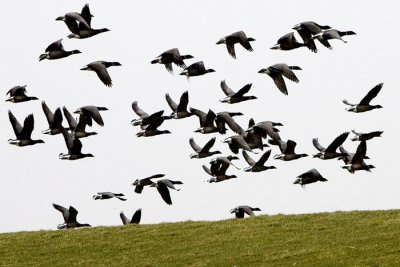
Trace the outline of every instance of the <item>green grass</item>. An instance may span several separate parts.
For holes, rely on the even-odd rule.
[[[384,211],[342,212],[302,215],[288,215],[262,216],[240,220],[234,219],[215,222],[193,222],[169,223],[153,225],[135,225],[116,227],[103,227],[65,230],[12,233],[0,235],[0,265],[66,266],[71,265],[94,266],[223,266],[400,266],[400,210]]]

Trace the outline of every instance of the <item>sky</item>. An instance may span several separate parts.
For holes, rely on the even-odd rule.
[[[395,141],[400,130],[397,106],[400,99],[398,67],[400,40],[398,29],[399,1],[334,1],[282,1],[278,2],[258,1],[196,1],[119,1],[112,4],[108,1],[90,2],[93,29],[107,27],[110,31],[85,40],[67,39],[69,32],[65,24],[54,19],[68,12],[80,11],[86,1],[46,1],[37,2],[9,1],[1,18],[4,36],[0,53],[2,64],[1,86],[4,99],[0,105],[1,140],[0,145],[1,212],[0,232],[40,230],[54,230],[63,220],[61,214],[50,205],[56,203],[66,207],[72,204],[79,212],[78,221],[96,226],[120,225],[119,211],[123,211],[129,218],[138,207],[143,209],[141,223],[146,224],[192,220],[220,220],[234,217],[228,210],[238,205],[248,205],[262,209],[257,214],[291,214],[359,210],[400,209],[400,176],[395,172],[398,162]],[[218,134],[204,135],[192,132],[199,127],[197,117],[166,121],[159,129],[169,129],[173,134],[137,139],[138,128],[131,127],[130,121],[137,117],[131,109],[131,101],[138,101],[139,106],[148,113],[164,109],[166,114],[171,113],[164,96],[168,92],[176,102],[185,90],[189,91],[189,106],[205,111],[239,111],[245,114],[236,120],[244,129],[251,117],[257,122],[267,120],[281,122],[280,133],[283,140],[291,139],[297,142],[296,152],[312,155],[317,152],[311,141],[316,136],[325,147],[340,133],[354,129],[361,132],[384,131],[382,137],[367,142],[368,163],[377,167],[370,173],[362,171],[351,174],[340,167],[344,164],[336,160],[322,160],[309,157],[285,163],[271,158],[280,151],[272,146],[272,155],[267,164],[278,168],[259,173],[249,173],[231,168],[226,172],[239,178],[216,184],[206,183],[209,178],[202,168],[210,159],[189,159],[192,149],[188,141],[191,136],[201,146],[214,136],[218,137],[214,147],[227,155],[232,154],[222,140],[234,134],[230,130],[224,137]],[[84,153],[92,153],[96,157],[73,161],[65,161],[58,158],[59,153],[67,153],[62,135],[48,136],[40,133],[49,127],[40,104],[43,99],[52,111],[64,105],[71,111],[85,105],[106,106],[109,110],[102,113],[105,127],[94,125],[91,130],[100,134],[82,140]],[[314,54],[305,48],[289,51],[277,51],[269,49],[296,24],[304,21],[313,21],[342,31],[353,30],[357,35],[343,37],[349,42],[331,41],[332,51],[317,43],[318,53]],[[166,50],[174,48],[195,57],[185,61],[187,65],[201,60],[216,72],[188,80],[179,74],[182,70],[174,65],[174,75],[169,74],[162,65],[153,65],[149,62]],[[182,181],[181,190],[171,192],[173,206],[165,204],[155,188],[145,188],[141,195],[134,193],[133,180],[164,172],[167,179]],[[43,139],[46,143],[27,147],[18,147],[7,144],[7,139],[15,138],[7,113],[10,109],[21,123],[28,114],[34,113],[35,123],[32,139]],[[299,84],[286,80],[289,96],[281,94],[270,77],[257,71],[276,63],[299,66],[303,69],[296,72]],[[346,112],[342,99],[358,103],[370,89],[382,82],[385,86],[371,104],[382,104],[383,109],[357,114]],[[224,45],[215,45],[220,38],[240,30],[257,40],[251,43],[255,51],[249,52],[236,44],[236,60],[230,57]],[[223,79],[234,91],[249,83],[253,84],[249,94],[258,96],[257,100],[231,105],[219,102],[224,96],[219,85]],[[123,66],[108,68],[113,82],[112,89],[103,85],[94,73],[79,69],[96,60],[119,61]],[[83,53],[58,60],[37,60],[49,44],[62,38],[66,50],[78,49]],[[41,100],[17,104],[4,102],[6,92],[15,85],[27,85],[27,93]],[[329,182],[310,184],[304,188],[293,184],[297,176],[315,167]],[[114,199],[100,201],[91,199],[94,194],[103,191],[124,193],[128,199],[124,202]],[[343,145],[348,151],[355,152],[358,143],[348,139]],[[247,165],[240,154],[236,165],[243,169]],[[256,159],[262,155],[251,154]]]

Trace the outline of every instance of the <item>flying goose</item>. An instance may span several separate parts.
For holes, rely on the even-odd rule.
[[[81,116],[84,116],[88,125],[91,126],[92,126],[92,118],[98,125],[103,126],[104,126],[104,124],[100,111],[106,111],[109,109],[105,107],[99,107],[91,105],[87,105],[79,108],[72,113],[79,114],[81,118]]]
[[[343,103],[350,106],[346,111],[358,113],[363,112],[364,112],[379,108],[383,108],[382,107],[381,105],[370,105],[370,101],[376,97],[382,88],[384,83],[380,83],[370,90],[367,94],[359,103],[360,104],[353,104],[349,103],[345,98],[343,101]]]
[[[189,100],[189,98],[188,91],[186,91],[181,95],[180,99],[179,104],[177,104],[173,101],[168,93],[165,95],[167,103],[172,110],[170,117],[176,119],[180,119],[192,116],[193,114],[188,111],[187,108]]]
[[[382,135],[383,131],[375,131],[367,133],[355,132],[357,131],[353,130],[352,131],[356,136],[351,139],[353,141],[366,141],[371,139],[375,137],[381,137],[381,133]]]
[[[219,151],[210,151],[211,147],[214,145],[216,138],[217,137],[213,137],[202,147],[198,146],[194,140],[195,139],[191,138],[189,139],[189,143],[192,148],[196,153],[190,155],[191,160],[192,159],[195,158],[199,158],[197,159],[208,157],[217,154],[221,154],[221,152]]]
[[[312,37],[312,36],[322,32],[322,30],[327,30],[331,28],[330,26],[323,26],[311,21],[307,21],[295,25],[292,29],[296,30],[299,34],[303,40],[305,44],[312,52],[316,53],[317,49],[314,41]]]
[[[228,125],[231,130],[236,133],[241,134],[244,132],[244,131],[241,126],[236,123],[233,118],[235,116],[240,116],[244,114],[240,112],[229,112],[225,111],[223,112],[218,112],[216,115],[215,119],[216,127],[218,128],[218,132],[221,134],[225,134],[226,133],[226,129],[225,125]]]
[[[63,118],[62,116],[61,109],[57,108],[54,113],[49,109],[45,102],[46,101],[42,101],[42,108],[47,120],[49,127],[50,128],[41,132],[44,134],[48,134],[53,135],[61,133],[62,123]]]
[[[366,155],[367,148],[366,141],[361,141],[357,148],[356,153],[350,158],[348,163],[345,164],[347,165],[342,166],[343,169],[347,169],[350,173],[354,173],[356,171],[361,170],[365,170],[369,172],[370,172],[370,169],[375,168],[373,165],[369,165],[364,162]]]
[[[133,126],[137,126],[140,125],[142,129],[145,129],[147,125],[162,121],[166,119],[170,119],[170,117],[168,116],[163,116],[164,110],[158,111],[150,115],[144,111],[140,108],[139,107],[137,101],[133,101],[131,106],[133,110],[139,117],[139,119],[134,119],[130,122]]]
[[[261,211],[261,209],[257,208],[253,208],[249,206],[245,205],[240,205],[242,206],[238,206],[230,210],[230,213],[235,213],[235,217],[238,218],[244,218],[245,214],[245,213],[251,217],[255,217],[255,215],[253,211]]]
[[[55,19],[57,21],[64,21],[71,33],[76,34],[74,35],[79,35],[80,32],[80,28],[84,26],[83,25],[87,28],[90,28],[90,26],[83,16],[80,13],[76,12],[70,12],[63,15],[65,16],[60,16]],[[89,8],[87,5],[87,9]]]
[[[277,44],[276,44],[270,49],[277,50],[292,50],[297,48],[306,46],[307,45],[303,43],[299,43],[296,39],[293,32],[292,32],[285,35],[278,39]]]
[[[210,165],[211,163],[210,170],[212,174],[217,174],[219,169],[223,167],[226,170],[231,165],[235,167],[236,169],[241,170],[237,166],[232,163],[232,160],[236,160],[240,159],[236,156],[230,156],[232,155],[225,157],[224,156],[213,158],[215,159],[210,160]]]
[[[122,193],[103,192],[99,192],[95,195],[93,195],[93,199],[96,200],[102,200],[114,198],[117,198],[122,201],[126,201],[127,199],[122,197],[126,196]]]
[[[187,78],[194,76],[198,76],[206,74],[206,73],[215,72],[215,70],[213,69],[205,69],[205,67],[203,61],[198,61],[185,68],[183,72],[180,73],[180,75],[184,75],[188,77]]]
[[[268,159],[271,153],[271,150],[266,151],[260,158],[258,161],[253,160],[247,153],[247,152],[243,150],[242,152],[243,156],[246,161],[250,166],[245,168],[244,169],[245,172],[259,172],[264,171],[270,169],[276,169],[276,167],[274,166],[264,166],[265,163]]]
[[[326,148],[320,145],[318,141],[318,138],[313,138],[312,142],[315,148],[321,152],[316,153],[318,154],[313,155],[314,158],[319,158],[324,160],[329,159],[338,158],[336,157],[346,156],[346,154],[342,153],[336,151],[344,142],[347,138],[349,134],[349,132],[345,132],[340,135],[334,139],[334,141]]]
[[[372,165],[367,165],[364,159],[369,159],[369,157],[365,155],[364,156],[362,160],[360,162],[360,158],[364,155],[362,155],[364,149],[363,147],[359,145],[359,148],[358,146],[356,153],[351,153],[349,152],[342,146],[339,147],[340,152],[348,155],[337,158],[340,159],[346,164],[341,168],[347,169],[350,173],[354,173],[355,170],[364,170],[370,172],[371,172],[371,169],[376,168]],[[353,161],[354,156],[357,154],[357,151],[359,151],[357,156],[355,160]],[[353,162],[354,166],[352,167]],[[361,141],[364,142],[366,141]]]
[[[296,142],[292,140],[289,140],[285,143],[286,144],[280,147],[284,149],[282,149],[280,154],[274,156],[274,159],[279,159],[285,161],[289,161],[301,158],[302,157],[306,157],[309,155],[305,154],[296,154],[295,152],[295,148],[297,144]]]
[[[88,123],[91,123],[91,119],[88,115],[83,115],[79,116],[79,120],[78,123],[75,119],[67,109],[64,105],[63,109],[63,113],[67,121],[69,126],[68,130],[72,132],[74,137],[78,138],[82,138],[93,135],[97,135],[97,132],[86,132],[86,125],[88,125]]]
[[[211,178],[206,182],[212,183],[216,183],[231,179],[236,178],[238,177],[235,175],[227,175],[226,172],[229,166],[229,164],[221,164],[218,169],[211,171],[211,169],[204,165],[202,165],[203,170],[213,178]]]
[[[62,39],[59,40],[54,42],[47,47],[44,54],[41,54],[39,57],[39,61],[41,61],[45,59],[47,59],[51,60],[64,58],[69,56],[73,54],[77,54],[82,53],[78,50],[67,51],[65,50],[62,44]]]
[[[155,122],[150,124],[142,131],[137,133],[137,137],[147,137],[164,134],[168,134],[172,133],[168,130],[158,130],[158,127],[164,122],[164,118],[161,117],[161,119]]]
[[[313,183],[319,181],[323,182],[328,181],[328,180],[323,177],[322,176],[315,168],[312,169],[298,176],[294,183],[295,184],[299,184],[303,187],[307,184]]]
[[[165,176],[165,174],[154,174],[156,175],[152,175],[152,176],[140,179],[137,179],[131,184],[136,187],[134,191],[140,195],[143,190],[144,186],[149,186],[153,184],[154,183],[151,179],[161,178]]]
[[[58,229],[72,228],[83,227],[89,227],[92,225],[86,224],[82,224],[78,222],[77,221],[77,216],[78,212],[74,207],[70,206],[69,209],[66,208],[57,204],[53,204],[55,203],[52,204],[54,208],[62,213],[64,219],[64,223],[57,226]]]
[[[261,69],[258,73],[262,73],[267,74],[272,78],[274,82],[277,87],[284,95],[288,95],[287,87],[283,78],[283,76],[296,83],[300,82],[292,70],[302,70],[300,67],[296,66],[289,66],[286,64],[282,63],[278,63],[271,66],[265,69]]]
[[[163,179],[159,180],[150,185],[150,187],[156,187],[163,200],[169,205],[172,205],[172,202],[169,190],[168,188],[170,188],[174,190],[178,191],[181,189],[176,189],[174,185],[177,184],[184,184],[180,181],[175,181],[167,179]]]
[[[122,211],[120,213],[120,217],[124,225],[131,224],[139,224],[141,219],[142,209],[138,209],[138,211],[137,209],[130,220],[126,217]]]
[[[282,146],[286,143],[280,139],[279,130],[274,126],[283,126],[283,124],[279,122],[263,121],[256,124],[254,124],[244,131],[255,135],[258,139],[263,138],[271,137],[272,139],[267,141],[272,145],[276,145],[279,146],[282,151]]]
[[[182,68],[186,68],[186,66],[183,60],[193,58],[193,56],[189,55],[180,55],[178,48],[175,48],[168,50],[159,55],[156,59],[151,61],[151,64],[155,64],[159,63],[160,64],[164,64],[168,72],[173,73],[172,63]]]
[[[38,98],[36,97],[27,96],[26,93],[26,86],[28,85],[25,85],[21,86],[15,86],[11,88],[11,89],[7,91],[6,95],[9,95],[9,98],[4,101],[6,101],[14,103],[24,102],[32,100],[38,100]]]
[[[73,134],[68,133],[66,129],[62,128],[61,127],[61,131],[63,135],[68,151],[66,154],[62,153],[59,154],[59,158],[65,160],[75,160],[87,157],[94,157],[91,153],[85,154],[81,152],[82,147],[82,143],[81,142],[78,138],[73,136]]]
[[[326,47],[330,49],[333,49],[328,41],[329,40],[334,39],[338,39],[344,42],[344,43],[348,43],[340,37],[347,35],[355,35],[356,33],[352,31],[344,31],[344,32],[333,29],[329,29],[318,33],[311,38],[313,39],[317,39]]]
[[[21,125],[15,117],[10,110],[8,110],[8,114],[10,122],[13,128],[14,134],[15,132],[16,139],[9,139],[7,143],[18,146],[23,146],[34,145],[38,143],[44,143],[44,141],[39,139],[40,140],[32,140],[31,135],[34,128],[34,119],[33,114],[30,114],[26,117],[24,121],[24,125],[22,127]]]
[[[235,136],[231,136],[223,140],[223,143],[227,143],[228,144],[230,149],[234,154],[238,154],[239,153],[239,149],[245,150],[253,153],[257,153],[255,152],[253,152],[248,143],[247,143],[242,135],[233,135]]]
[[[196,130],[194,132],[205,134],[217,132],[220,130],[214,124],[216,116],[216,114],[210,109],[207,114],[199,110],[191,108],[190,111],[192,113],[198,117],[199,117],[200,123],[200,127]]]
[[[236,59],[235,49],[234,45],[239,42],[245,49],[249,51],[253,51],[253,49],[251,46],[250,41],[255,41],[255,39],[251,37],[247,37],[245,33],[243,31],[240,31],[233,33],[224,37],[219,40],[216,44],[226,44],[227,49],[229,54],[234,58]]]
[[[230,88],[229,88],[226,83],[224,79],[220,84],[222,90],[226,96],[224,99],[220,100],[221,101],[219,102],[232,104],[241,102],[254,99],[258,98],[254,96],[244,96],[244,94],[248,93],[252,85],[251,83],[246,85],[236,92],[235,92]]]
[[[95,61],[81,68],[80,70],[87,70],[96,72],[97,75],[104,84],[109,87],[112,87],[112,81],[110,76],[107,70],[108,67],[113,66],[120,66],[122,65],[118,62],[97,61]]]

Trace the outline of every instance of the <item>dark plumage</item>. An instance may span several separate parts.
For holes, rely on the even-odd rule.
[[[380,83],[370,90],[367,94],[359,103],[360,104],[353,104],[349,103],[346,99],[342,101],[345,104],[351,106],[350,108],[346,109],[348,111],[357,113],[369,111],[374,109],[383,108],[381,105],[370,105],[370,101],[376,97],[382,88],[384,83]]]
[[[91,119],[89,116],[85,115],[80,115],[79,117],[79,121],[76,121],[75,119],[65,106],[63,108],[63,113],[67,121],[69,126],[68,130],[72,132],[74,137],[78,138],[82,138],[93,135],[97,135],[97,133],[95,132],[86,132],[86,125],[88,125],[88,123],[91,123]]]
[[[272,47],[271,48],[271,49],[276,50],[292,50],[297,48],[306,46],[307,45],[303,43],[299,43],[296,39],[293,32],[292,32],[285,35],[278,39],[277,44]]]
[[[313,36],[312,39],[317,39],[326,47],[330,49],[332,49],[332,48],[328,40],[335,39],[337,39],[343,41],[344,43],[348,43],[340,37],[347,35],[355,35],[356,33],[352,31],[344,31],[344,32],[333,29],[329,29],[327,30],[323,31]]]
[[[162,179],[150,185],[152,187],[156,187],[163,200],[169,205],[172,205],[172,202],[169,190],[168,188],[170,188],[174,190],[178,191],[181,189],[176,189],[174,185],[177,184],[184,184],[180,181],[175,181],[167,179]]]
[[[354,173],[355,171],[364,170],[370,172],[370,169],[375,168],[373,165],[369,165],[364,162],[365,157],[366,159],[366,154],[367,148],[366,141],[361,141],[357,148],[356,152],[352,155],[348,155],[348,157],[344,157],[344,160],[346,165],[341,167],[344,169],[347,169],[350,173]],[[342,147],[341,151],[344,150]]]
[[[215,72],[215,70],[211,69],[205,69],[205,67],[203,61],[198,61],[185,68],[183,72],[180,73],[180,75],[184,75],[188,77],[187,78],[194,76],[198,76],[206,74],[206,73]]]
[[[322,30],[327,30],[331,28],[330,26],[323,26],[311,21],[306,21],[308,22],[303,22],[298,24],[293,27],[293,29],[297,31],[303,40],[305,44],[311,51],[316,53],[317,49],[314,41],[312,37],[314,35],[318,34],[322,32]]]
[[[42,101],[42,108],[47,120],[49,127],[50,128],[41,132],[44,134],[48,134],[53,135],[61,133],[62,123],[63,118],[62,116],[61,109],[57,108],[54,113],[49,109],[45,102],[46,101]]]
[[[258,161],[253,160],[247,153],[247,152],[243,150],[242,152],[243,156],[246,161],[250,166],[245,168],[244,167],[244,171],[249,172],[259,172],[264,171],[270,169],[276,169],[276,167],[274,166],[264,166],[265,163],[268,159],[271,153],[271,150],[266,151],[260,158]]]
[[[164,118],[160,117],[162,118],[160,119],[155,122],[151,123],[142,131],[137,133],[137,137],[147,137],[164,134],[168,134],[172,133],[168,130],[158,130],[158,127],[164,122]]]
[[[133,101],[131,106],[132,106],[133,111],[139,116],[139,119],[134,119],[130,122],[133,126],[137,126],[140,125],[142,129],[146,129],[147,125],[157,123],[166,119],[170,119],[170,117],[168,116],[163,116],[164,110],[158,111],[150,115],[144,111],[140,108],[139,107],[137,101]]]
[[[214,122],[215,122],[216,114],[210,109],[207,114],[201,111],[196,109],[190,108],[190,112],[197,116],[200,122],[200,126],[197,130],[193,131],[196,132],[204,134],[212,133],[220,131],[217,127]]]
[[[245,33],[243,31],[240,31],[233,33],[224,37],[219,40],[216,44],[226,44],[227,49],[229,54],[234,58],[236,59],[235,47],[234,46],[236,43],[240,43],[245,49],[249,51],[253,51],[253,49],[251,46],[250,41],[255,41],[255,39],[250,37],[247,37]]]
[[[21,125],[9,109],[8,113],[9,119],[14,131],[15,135],[16,135],[16,139],[9,139],[7,143],[18,146],[25,146],[34,145],[38,143],[44,143],[44,141],[39,139],[40,140],[32,140],[31,135],[33,131],[34,127],[34,119],[33,114],[29,114],[25,119],[24,121],[24,125],[22,127]]]
[[[120,217],[124,225],[131,224],[139,224],[141,219],[142,211],[142,209],[137,209],[139,210],[136,210],[131,219],[130,221],[127,217],[126,217],[122,211],[120,213]]]
[[[220,164],[218,168],[217,169],[213,169],[213,172],[211,169],[204,165],[202,165],[203,170],[213,178],[211,178],[206,182],[213,183],[221,182],[223,181],[235,178],[237,178],[237,176],[235,175],[227,175],[226,172],[229,166],[229,164]]]
[[[38,100],[38,98],[36,97],[27,96],[26,93],[26,86],[28,85],[25,85],[21,86],[15,86],[7,91],[6,95],[9,95],[9,98],[4,101],[9,102],[15,103],[24,102],[32,100]]]
[[[319,181],[323,182],[328,181],[328,180],[323,177],[322,176],[316,169],[312,169],[298,176],[294,183],[295,184],[299,184],[303,187],[307,184],[313,183]]]
[[[181,95],[180,99],[179,104],[177,104],[173,101],[168,93],[165,95],[167,103],[172,110],[170,117],[176,119],[180,119],[192,116],[193,114],[188,111],[187,108],[189,100],[189,98],[188,91],[186,91]]]
[[[54,208],[62,213],[64,219],[64,223],[57,226],[58,229],[70,228],[85,227],[89,227],[92,225],[86,224],[82,224],[78,222],[77,221],[77,216],[78,212],[74,207],[70,206],[69,209],[53,203],[54,204],[52,204]]]
[[[105,111],[109,109],[105,107],[99,107],[91,105],[87,105],[79,108],[72,113],[79,114],[81,118],[81,116],[84,116],[84,118],[89,126],[92,126],[92,118],[98,125],[103,126],[104,126],[104,124],[100,111]]]
[[[255,215],[253,211],[261,211],[261,209],[257,208],[253,208],[249,206],[245,205],[241,205],[234,208],[229,212],[231,213],[235,213],[235,217],[238,218],[244,218],[245,214],[245,213],[251,217],[255,217]]]
[[[381,133],[382,135],[383,131],[375,131],[367,133],[355,132],[357,131],[353,130],[352,131],[356,136],[351,139],[353,141],[366,141],[371,139],[375,137],[381,137]]]
[[[305,154],[296,154],[295,152],[295,148],[297,144],[296,142],[292,140],[288,140],[284,145],[280,146],[281,150],[281,154],[276,155],[275,154],[274,159],[279,159],[285,161],[289,161],[301,158],[302,157],[306,157],[309,155]]]
[[[242,135],[233,135],[235,136],[231,136],[223,140],[223,143],[228,143],[230,149],[234,154],[238,154],[240,149],[255,153],[252,150]]]
[[[79,50],[65,51],[63,46],[62,43],[62,39],[59,40],[54,42],[47,47],[45,51],[46,53],[40,55],[39,57],[39,61],[41,61],[45,59],[53,60],[67,57],[73,54],[77,54],[81,53]]]
[[[202,147],[198,146],[194,140],[195,139],[191,138],[189,139],[189,143],[192,148],[196,153],[190,155],[190,157],[191,159],[196,158],[203,158],[211,156],[215,154],[221,154],[221,152],[219,151],[210,151],[211,148],[214,144],[216,139],[217,138],[213,137]]]
[[[62,16],[57,17],[56,20],[60,21],[64,21],[68,28],[73,34],[78,35],[79,35],[80,31],[80,30],[83,26],[83,24],[86,28],[90,28],[90,22],[89,20],[89,24],[81,14],[77,12],[69,12]],[[85,9],[88,9],[88,5],[87,8]]]
[[[244,114],[240,112],[231,112],[223,111],[225,112],[220,112],[216,114],[215,121],[217,129],[218,127],[218,131],[221,135],[226,133],[226,129],[225,125],[228,125],[231,130],[236,133],[241,134],[242,134],[244,130],[243,130],[241,126],[236,123],[233,118],[235,116],[240,116]]]
[[[165,176],[165,174],[154,174],[156,175],[152,175],[152,176],[140,179],[137,179],[131,184],[136,187],[134,191],[140,195],[143,190],[144,186],[149,186],[153,184],[154,182],[150,179],[161,178]]]
[[[117,198],[122,201],[126,201],[127,199],[122,197],[126,196],[122,193],[103,192],[99,192],[95,195],[93,195],[93,199],[96,200],[102,200],[114,198]]]
[[[278,63],[271,66],[266,69],[262,69],[258,72],[261,73],[268,74],[273,80],[278,89],[283,93],[283,94],[288,95],[287,87],[283,78],[283,76],[294,82],[298,83],[299,81],[298,79],[292,70],[301,70],[301,68],[297,66],[289,66],[286,64],[282,63]]]
[[[312,156],[315,158],[318,158],[326,160],[327,159],[331,159],[347,155],[336,151],[344,142],[347,138],[349,134],[349,132],[345,132],[340,135],[334,139],[334,141],[326,148],[320,145],[318,141],[318,138],[314,138],[312,141],[315,148],[320,151],[320,152]]]
[[[151,64],[155,64],[159,63],[160,64],[164,64],[167,71],[171,73],[173,72],[172,63],[173,63],[182,68],[186,68],[186,66],[183,60],[193,58],[193,56],[189,55],[180,55],[179,51],[176,47],[172,49],[168,50],[159,55],[156,59],[151,61]]]
[[[224,173],[225,175],[225,172],[228,168],[231,165],[235,167],[236,169],[241,170],[237,166],[232,163],[232,160],[236,160],[240,159],[236,156],[229,156],[225,157],[223,156],[221,157],[217,157],[211,160],[210,163],[211,164],[210,169],[212,175],[217,175],[220,173]]]
[[[258,99],[254,96],[244,96],[244,94],[248,93],[252,85],[253,84],[248,84],[246,85],[236,92],[235,92],[230,88],[226,84],[225,80],[222,80],[220,85],[222,89],[222,90],[226,96],[224,99],[220,100],[221,101],[219,102],[232,104],[241,102],[254,99]]]
[[[106,86],[111,87],[113,86],[112,81],[110,76],[107,70],[108,67],[113,66],[120,66],[122,65],[118,62],[97,61],[96,61],[91,63],[90,63],[79,70],[87,70],[94,71],[100,79]]]
[[[85,154],[81,152],[82,147],[82,143],[81,142],[78,138],[73,136],[73,134],[68,133],[66,129],[62,128],[61,131],[63,135],[68,151],[69,152],[65,154],[60,152],[59,157],[60,159],[75,160],[87,157],[94,157],[91,153]]]

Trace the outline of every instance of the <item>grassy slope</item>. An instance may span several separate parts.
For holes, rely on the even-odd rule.
[[[400,210],[387,211],[347,212],[326,213],[307,215],[290,215],[262,216],[241,220],[235,219],[216,222],[188,222],[151,225],[134,225],[122,227],[104,227],[70,230],[27,232],[6,234],[0,234],[0,265],[41,265],[46,266],[79,264],[84,266],[103,265],[142,266],[400,266]]]

